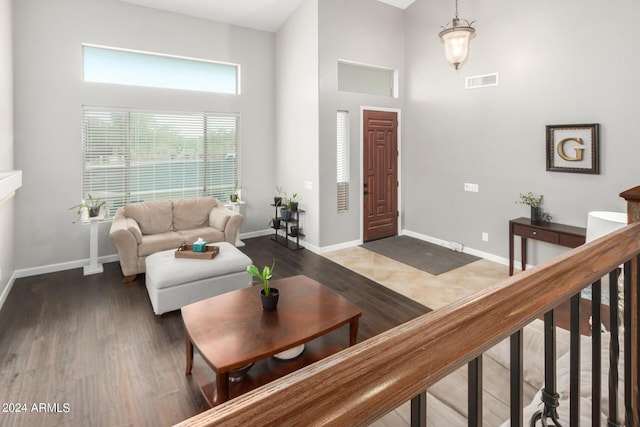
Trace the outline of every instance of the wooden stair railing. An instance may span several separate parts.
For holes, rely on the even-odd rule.
[[[182,422],[182,426],[301,425],[367,425],[423,392],[435,383],[572,296],[624,262],[631,260],[635,266],[632,270],[637,273],[637,257],[640,252],[640,223],[634,223],[609,235],[575,249],[440,309],[433,311],[266,385]],[[634,396],[629,410],[638,415],[638,349],[637,345],[638,317],[638,278],[635,272],[632,279],[635,345],[630,356],[635,368],[631,377]]]

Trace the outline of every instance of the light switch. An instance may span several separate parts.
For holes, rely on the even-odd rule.
[[[477,192],[479,191],[479,187],[478,184],[466,183],[464,185],[464,191],[471,192]]]

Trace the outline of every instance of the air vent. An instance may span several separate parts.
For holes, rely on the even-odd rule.
[[[476,76],[466,77],[466,89],[481,88],[481,87],[498,86],[498,73],[489,74]]]

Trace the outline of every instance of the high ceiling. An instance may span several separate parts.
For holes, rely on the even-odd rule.
[[[120,0],[125,2],[147,7],[179,13],[260,30],[274,32],[278,30],[292,12],[298,7],[302,0]],[[398,7],[404,9],[416,0],[377,0]]]

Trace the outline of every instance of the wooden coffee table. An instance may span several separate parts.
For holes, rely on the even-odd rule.
[[[349,346],[357,343],[357,334],[361,310],[337,293],[316,281],[301,275],[272,281],[271,286],[278,289],[280,293],[277,311],[267,312],[262,310],[259,293],[261,287],[254,286],[227,293],[185,306],[181,309],[186,331],[186,375],[190,374],[194,367],[194,345],[206,365],[215,372],[215,382],[206,380],[212,377],[211,372],[195,372],[204,395],[212,407],[227,400],[340,350],[334,346],[316,351],[306,348],[302,356],[290,362],[280,362],[281,368],[264,369],[260,375],[250,372],[250,379],[233,383],[234,389],[230,395],[229,372],[320,337],[349,323]]]

